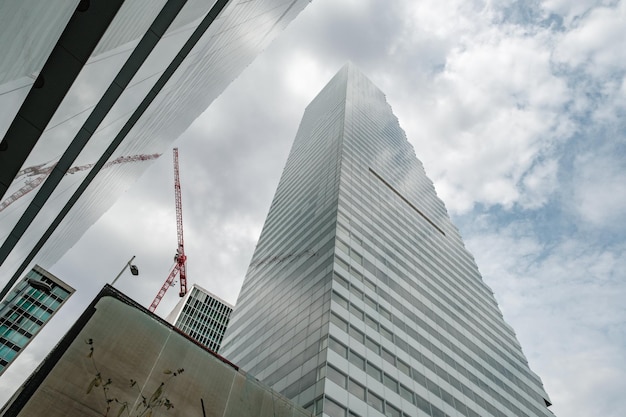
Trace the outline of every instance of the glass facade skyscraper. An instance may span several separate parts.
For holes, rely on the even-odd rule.
[[[469,416],[550,416],[549,399],[538,376],[531,371],[513,331],[504,321],[490,288],[483,282],[473,258],[467,250],[385,98],[384,94],[349,63],[332,79],[306,109],[250,265],[229,326],[220,353],[278,391],[316,414],[334,417]]]
[[[173,142],[310,1],[306,0],[80,0],[61,0],[52,2],[14,1],[0,4],[0,133],[0,286],[3,296],[31,264],[37,263],[47,268],[54,264],[145,170],[147,166]]]
[[[74,289],[41,267],[36,266],[26,274],[5,300],[0,305],[0,376],[10,364],[60,308],[73,293]]]
[[[172,311],[166,318],[167,321],[214,352],[218,352],[227,327],[233,306],[196,284],[193,284],[189,292],[180,300]]]

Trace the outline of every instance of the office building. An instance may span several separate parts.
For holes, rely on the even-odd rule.
[[[74,292],[73,288],[44,269],[36,265],[31,271],[26,274],[0,305],[0,376],[30,342]]]
[[[243,417],[311,417],[311,413],[294,404],[223,358],[190,339],[171,325],[109,286],[105,286],[77,321],[23,385],[17,388],[12,397],[0,410],[1,417],[22,417],[147,416],[193,417],[198,416]]]
[[[181,298],[170,314],[166,317],[166,321],[172,324],[177,328],[202,344],[214,352],[218,352],[227,327],[233,306],[196,284],[193,284],[191,288],[183,298]]]
[[[54,264],[144,171],[150,162],[169,149],[170,145],[282,29],[308,4],[309,0],[79,0],[3,2],[0,8],[0,195],[0,290],[0,300],[31,264],[37,263],[47,268]]]
[[[446,211],[385,98],[384,93],[349,63],[330,81],[306,109],[273,200],[220,351],[222,355],[315,414],[336,417],[551,416],[548,397],[539,378],[529,368],[512,328],[505,323],[490,288],[483,282],[476,265]]]

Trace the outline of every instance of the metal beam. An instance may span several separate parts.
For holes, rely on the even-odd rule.
[[[125,0],[82,0],[66,26],[22,105],[0,144],[0,200],[3,196],[40,138],[43,132],[100,40]]]
[[[209,11],[172,61],[162,74],[153,87],[136,109],[83,181],[45,232],[0,293],[0,300],[4,297],[49,238],[105,164],[150,105],[210,26],[221,13],[230,0],[218,0]],[[0,264],[4,261],[14,246],[6,243],[0,249]],[[30,221],[23,216],[18,223],[25,221],[20,227],[29,226]],[[31,209],[38,212],[38,208],[31,203],[27,210]],[[19,232],[17,224],[15,230]],[[48,180],[53,180],[51,175]],[[28,217],[33,217],[29,213]]]

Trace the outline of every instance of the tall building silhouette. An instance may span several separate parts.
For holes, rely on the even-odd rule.
[[[334,417],[411,416],[550,416],[549,400],[540,380],[529,368],[512,328],[505,323],[490,288],[483,282],[473,258],[467,250],[385,98],[384,94],[349,63],[330,81],[306,109],[241,290],[220,353],[278,391],[316,414]]]
[[[52,2],[3,2],[0,16],[0,206],[0,299],[4,296],[27,268],[36,262],[46,268],[54,264],[145,170],[147,166],[173,142],[310,1],[304,0],[264,0],[248,1],[226,0],[64,0]]]

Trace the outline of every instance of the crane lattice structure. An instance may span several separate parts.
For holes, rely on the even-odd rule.
[[[19,171],[15,178],[19,178],[23,176],[27,178],[24,186],[23,186],[0,203],[0,212],[2,211],[22,197],[36,188],[48,177],[55,167],[57,163],[56,162],[46,167],[47,163],[31,166],[23,169]],[[162,154],[139,154],[130,156],[121,156],[103,165],[103,170],[117,164],[150,160],[158,158]],[[90,163],[73,167],[67,170],[64,175],[73,174],[80,171],[85,171],[90,169],[96,164]]]
[[[182,212],[182,206],[181,191],[179,173],[178,147],[173,149],[174,171],[174,183],[177,227],[178,247],[174,258],[175,264],[166,280],[150,306],[149,311],[153,313],[168,289],[172,284],[178,274],[180,286],[179,296],[182,297],[187,293],[186,280],[186,262],[187,258],[184,251],[183,227]]]

